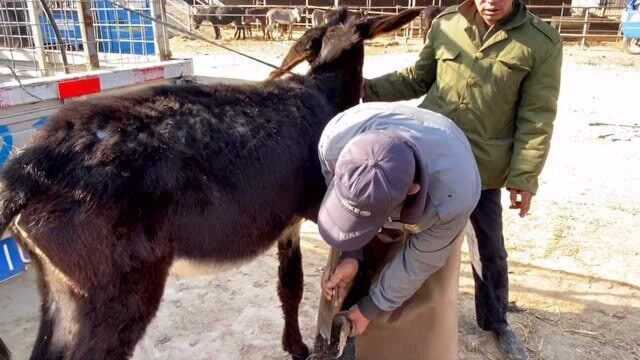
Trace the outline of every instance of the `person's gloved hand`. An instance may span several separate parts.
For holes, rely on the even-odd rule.
[[[371,321],[362,314],[357,305],[355,305],[348,311],[347,316],[351,322],[352,326],[351,336],[359,336],[365,332],[370,322]]]
[[[322,278],[322,286],[323,294],[327,300],[331,300],[335,293],[339,293],[343,294],[347,285],[351,283],[356,275],[358,270],[359,264],[356,259],[346,258],[341,261],[336,268],[333,274],[329,275],[325,273]]]

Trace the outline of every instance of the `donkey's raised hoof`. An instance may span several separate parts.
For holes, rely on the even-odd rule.
[[[300,344],[291,345],[285,344],[284,348],[291,356],[292,360],[306,360],[309,358],[310,352],[307,346],[302,342],[298,343]]]
[[[292,356],[292,360],[305,360],[309,359],[310,353],[306,345],[304,351],[297,353],[293,353]]]

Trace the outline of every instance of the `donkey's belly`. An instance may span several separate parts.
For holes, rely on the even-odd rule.
[[[253,259],[245,259],[232,262],[211,261],[207,261],[183,258],[176,258],[174,261],[170,269],[170,275],[182,278],[208,275],[228,271],[239,267],[246,263],[251,261]]]
[[[208,257],[192,256],[185,254],[178,254],[174,261],[170,270],[172,275],[180,277],[188,277],[204,275],[222,272],[237,268],[251,261],[265,252],[275,243],[298,235],[294,232],[300,231],[297,225],[300,220],[296,219],[286,226],[278,235],[274,236],[268,232],[261,236],[254,238],[249,238],[245,236],[240,236],[233,241],[233,246],[225,247],[216,247],[215,253],[211,253]],[[243,249],[237,245],[245,243],[247,247]]]

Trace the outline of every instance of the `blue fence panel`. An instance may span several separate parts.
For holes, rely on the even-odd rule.
[[[112,6],[109,1],[99,0],[94,0],[91,5],[95,10],[95,23],[97,26],[97,37],[99,40],[98,46],[100,52],[128,54],[149,55],[155,54],[153,30],[152,21],[130,11],[118,8]],[[134,9],[148,16],[151,16],[149,0],[145,0],[144,3],[137,3],[143,7]]]
[[[95,36],[98,43],[98,51],[104,53],[143,55],[154,55],[155,51],[152,21],[130,11],[115,7],[108,1],[99,0],[93,0],[91,6],[93,15]],[[60,31],[63,41],[68,45],[67,49],[74,51],[82,51],[82,41],[77,10],[52,10],[53,16]],[[39,17],[45,44],[52,48],[57,42],[54,31],[45,15]],[[149,0],[137,4],[143,5],[135,10],[151,17]]]
[[[52,14],[56,23],[63,41],[67,45],[66,49],[72,51],[80,51],[83,49],[82,44],[82,39],[77,10],[52,10]],[[46,15],[40,15],[40,22],[39,20],[45,46],[55,48],[55,46],[58,42],[54,31]]]
[[[640,38],[640,21],[636,22],[632,22],[630,21],[622,24],[622,32],[625,37],[632,38]]]

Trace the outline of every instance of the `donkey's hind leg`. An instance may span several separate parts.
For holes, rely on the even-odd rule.
[[[294,360],[303,360],[307,358],[309,354],[309,350],[302,340],[298,320],[299,305],[302,299],[303,289],[303,279],[302,260],[300,248],[300,231],[301,221],[289,228],[278,241],[279,272],[278,293],[281,303],[284,316],[283,346],[284,350],[291,354]]]
[[[11,352],[1,338],[0,339],[0,360],[10,360],[11,358]]]
[[[131,357],[137,343],[142,337],[146,328],[157,311],[164,288],[171,260],[169,256],[149,262],[143,263],[102,282],[101,286],[97,286],[80,293],[67,282],[61,280],[54,270],[44,265],[42,276],[43,293],[42,320],[35,348],[31,356],[31,360],[79,360],[84,359],[107,360],[125,360]]]

